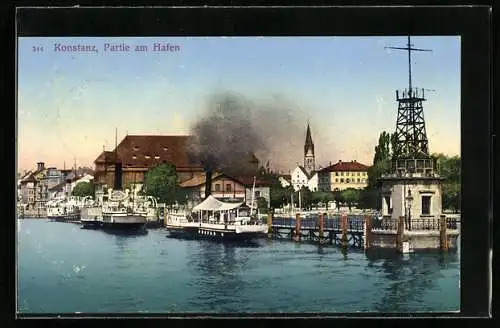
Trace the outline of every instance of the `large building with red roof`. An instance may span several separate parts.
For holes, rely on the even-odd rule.
[[[104,151],[94,160],[95,168],[95,172],[94,179],[97,186],[107,185],[109,187],[114,187],[114,178],[115,162],[121,163],[122,171],[122,186],[126,187],[131,184],[138,184],[143,183],[145,173],[152,168],[160,164],[167,163],[175,165],[177,173],[179,177],[180,183],[204,174],[204,169],[201,163],[194,162],[188,155],[188,151],[189,147],[193,141],[193,137],[182,135],[127,135],[117,146],[115,150],[111,151]],[[255,171],[258,171],[258,160],[253,154],[249,160],[249,163],[255,166]]]
[[[348,162],[344,162],[340,160],[338,162],[318,171],[318,191],[337,191],[352,188],[360,189],[365,188],[368,184],[368,168],[370,167],[360,163],[355,160]]]

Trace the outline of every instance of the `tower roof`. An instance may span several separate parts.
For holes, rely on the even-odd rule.
[[[309,121],[307,125],[306,138],[304,148],[304,153],[308,153],[307,152],[310,148],[314,153],[314,144],[312,140],[311,131]]]

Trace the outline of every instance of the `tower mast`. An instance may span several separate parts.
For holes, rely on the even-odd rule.
[[[430,159],[422,104],[425,100],[425,89],[415,88],[412,83],[411,52],[413,51],[429,52],[433,50],[426,49],[414,48],[408,35],[408,42],[406,47],[384,47],[389,49],[404,50],[408,52],[408,89],[400,90],[396,90],[396,99],[398,103],[398,112],[396,125],[395,142],[395,148],[393,151],[393,169],[401,173],[408,171],[413,172],[417,171],[422,172],[432,170],[436,166],[425,160],[417,163],[416,160]]]

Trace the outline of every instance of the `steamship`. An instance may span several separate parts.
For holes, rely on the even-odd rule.
[[[134,200],[130,197],[128,188],[125,192],[118,190],[108,190],[108,199],[103,202],[101,226],[104,229],[131,230],[138,230],[144,228],[147,222],[147,212],[138,211]]]
[[[90,196],[82,197],[68,197],[70,198],[63,197],[54,199],[47,202],[47,218],[52,221],[65,222],[76,222],[80,221],[82,208],[86,207],[91,205],[92,201]]]
[[[215,240],[220,241],[250,241],[267,237],[268,228],[267,225],[262,223],[253,212],[254,198],[250,207],[243,202],[224,202],[217,199],[211,195],[211,173],[207,172],[205,192],[205,199],[190,211],[172,211],[167,214],[166,229],[172,237],[178,237]],[[255,177],[254,182],[253,189],[255,189]]]
[[[86,213],[84,222],[82,222],[82,227],[87,228],[101,228],[104,230],[130,231],[144,230],[147,222],[148,211],[145,208],[146,199],[137,199],[135,190],[131,195],[128,189],[122,191],[122,167],[121,162],[117,159],[116,148],[115,146],[114,167],[115,165],[114,189],[108,189],[108,195],[103,201],[101,208],[94,211],[93,215]]]

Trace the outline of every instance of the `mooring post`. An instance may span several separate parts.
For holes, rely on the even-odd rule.
[[[297,213],[296,216],[295,237],[295,240],[298,241],[300,241],[300,237],[301,231],[300,232],[301,224],[301,220],[300,213]]]
[[[323,229],[324,223],[324,215],[323,213],[319,213],[318,217],[319,231],[319,242],[321,243],[323,242],[324,234],[324,227]]]
[[[448,250],[447,231],[446,217],[445,215],[441,215],[440,218],[440,248],[442,251],[446,251]]]
[[[348,223],[348,219],[346,214],[344,212],[341,217],[341,230],[342,234],[341,239],[341,245],[343,248],[347,248],[348,244],[347,231]]]
[[[267,217],[268,233],[269,234],[273,233],[272,232],[272,217],[273,219],[272,213],[268,213]]]
[[[365,232],[364,241],[365,249],[367,249],[371,248],[372,238],[372,219],[369,215],[365,217],[364,228]]]
[[[168,211],[166,206],[165,205],[164,212],[164,226],[166,226],[168,222],[167,221],[167,217],[168,217],[167,213]]]
[[[399,252],[403,252],[403,242],[405,217],[404,216],[400,216],[397,222],[397,228],[396,243],[396,247]]]

